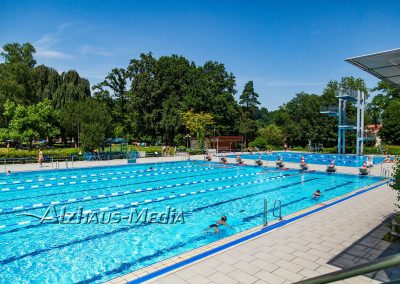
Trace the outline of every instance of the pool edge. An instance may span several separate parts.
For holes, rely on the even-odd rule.
[[[126,274],[107,281],[105,283],[140,283],[154,279],[186,266],[240,244],[261,236],[267,233],[280,228],[324,210],[365,193],[378,188],[390,182],[390,179],[381,180],[371,185],[366,186],[340,196],[331,199],[323,203],[320,203],[305,209],[287,215],[284,220],[271,222],[269,226],[264,228],[260,226],[255,227],[226,238],[178,255],[143,268]]]

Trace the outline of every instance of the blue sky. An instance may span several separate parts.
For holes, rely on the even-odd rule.
[[[3,1],[0,10],[0,45],[10,42],[32,42],[37,50],[36,58],[38,62],[56,68],[59,72],[74,69],[93,83],[100,82],[113,67],[126,67],[131,59],[150,51],[156,56],[175,54],[182,55],[199,65],[210,59],[224,63],[227,69],[236,76],[238,93],[242,92],[245,82],[253,80],[262,105],[272,110],[302,91],[319,94],[329,80],[337,80],[348,75],[364,78],[368,87],[372,87],[378,82],[375,78],[345,62],[344,58],[400,47],[400,1],[205,1],[30,1]]]

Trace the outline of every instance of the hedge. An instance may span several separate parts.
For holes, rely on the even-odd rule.
[[[382,153],[380,149],[376,147],[364,147],[364,154],[367,155],[380,155],[384,154],[395,155],[400,155],[400,146],[395,146],[389,145],[387,146],[383,146],[384,153]],[[323,153],[329,153],[336,154],[337,152],[337,147],[333,147],[335,148],[323,148]],[[355,154],[356,152],[356,147],[352,146],[350,147],[346,147],[346,153]]]
[[[38,157],[38,150],[18,150],[12,149],[0,148],[0,158],[28,158],[37,159]],[[52,157],[56,159],[62,158],[69,157],[73,155],[79,155],[79,153],[80,149],[74,148],[66,148],[62,149],[44,149],[43,151],[43,155],[46,156]]]

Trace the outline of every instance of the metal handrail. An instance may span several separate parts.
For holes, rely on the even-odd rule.
[[[345,279],[381,270],[400,265],[400,253],[386,257],[382,258],[363,264],[347,268],[319,276],[305,280],[297,282],[295,283],[304,284],[319,284],[328,283]]]
[[[388,178],[390,177],[390,169],[386,168],[382,168],[381,171],[381,177]]]
[[[322,107],[320,108],[320,112],[321,112],[324,113],[322,112],[338,113],[338,107],[332,106],[328,106],[330,107]]]
[[[266,227],[268,224],[268,217],[267,219],[268,213],[268,204],[267,199],[264,199],[264,204],[263,219],[263,227]]]
[[[283,220],[282,215],[282,209],[281,200],[275,200],[274,203],[274,205],[271,211],[273,216],[273,217],[277,217],[279,218],[279,222]],[[264,199],[264,203],[263,218],[263,227],[269,226],[268,225],[268,203],[267,199]],[[279,215],[276,215],[275,212],[278,209]],[[277,207],[278,205],[278,208]]]
[[[273,209],[272,210],[273,215],[274,217],[278,217],[280,222],[283,218],[282,217],[282,205],[281,200],[275,200]],[[275,215],[275,214],[277,203],[279,204],[279,208],[278,206],[279,212],[278,210],[279,214],[280,215]]]

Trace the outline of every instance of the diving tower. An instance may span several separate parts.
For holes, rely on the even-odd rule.
[[[346,140],[346,131],[356,131],[356,155],[363,155],[364,140],[364,121],[365,99],[365,93],[359,90],[347,89],[341,89],[336,96],[338,99],[338,107],[333,107],[335,106],[321,108],[320,113],[323,114],[334,117],[338,117],[338,154],[345,154]],[[357,119],[358,120],[354,121],[348,118],[346,108],[348,102],[356,105],[357,111]]]

